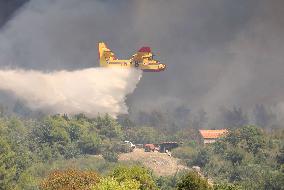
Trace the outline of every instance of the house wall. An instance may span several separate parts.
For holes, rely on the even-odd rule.
[[[216,139],[204,139],[204,144],[210,144],[216,142]]]

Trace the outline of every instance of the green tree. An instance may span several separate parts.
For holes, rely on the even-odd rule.
[[[6,140],[1,137],[0,140],[0,190],[8,190],[13,188],[15,181],[16,171],[15,158],[15,154],[11,149],[9,145]]]
[[[219,154],[224,154],[226,149],[227,149],[227,143],[222,140],[220,140],[214,143],[213,144],[213,149],[214,153]]]
[[[265,138],[262,131],[258,128],[255,126],[248,125],[250,126],[246,126],[240,129],[240,138],[246,142],[248,151],[254,154],[257,154],[261,148],[264,148],[265,142],[264,140]]]
[[[223,184],[218,184],[214,185],[214,190],[241,190],[241,188],[240,187],[233,184],[221,183]]]
[[[83,125],[81,125],[77,123],[73,122],[72,122],[68,128],[68,134],[69,132],[70,139],[72,142],[77,141],[78,141],[81,135],[85,129],[84,130],[85,126]]]
[[[134,180],[140,183],[140,185],[139,189],[142,190],[156,190],[157,188],[153,176],[151,172],[145,168],[138,166],[134,166],[128,167],[124,166],[120,166],[115,169],[111,175],[111,177],[114,177],[119,183],[123,182],[127,180]]]
[[[177,184],[177,190],[210,190],[211,188],[206,179],[200,176],[198,173],[194,172],[190,172],[183,176]]]
[[[100,152],[101,139],[100,138],[95,132],[89,133],[86,131],[85,133],[80,136],[79,140],[78,145],[81,150],[82,153],[85,154],[96,154]]]
[[[277,163],[281,165],[282,164],[284,164],[284,145],[279,151],[279,152],[276,157]]]
[[[269,190],[284,190],[284,176],[283,172],[273,171],[271,171],[267,173],[266,174],[264,178],[264,189]]]
[[[104,159],[110,162],[117,162],[118,160],[118,154],[115,152],[108,150],[109,151],[104,151],[102,155]]]
[[[224,141],[235,147],[238,145],[241,140],[240,135],[240,131],[235,129],[232,130],[231,129],[225,138]]]
[[[114,178],[110,177],[105,177],[107,178],[102,178],[99,183],[95,186],[93,190],[139,190],[140,184],[139,182],[135,180],[131,180],[127,179],[123,181],[119,182]]]
[[[242,154],[239,150],[233,149],[229,150],[225,153],[225,158],[230,161],[231,161],[233,165],[240,164],[241,164],[242,161],[244,157],[243,152]]]
[[[156,183],[159,189],[162,190],[172,190],[176,189],[175,186],[176,188],[177,181],[178,181],[180,177],[180,173],[184,173],[182,172],[178,172],[178,173],[172,176],[160,176],[156,181]]]
[[[95,119],[96,127],[101,130],[100,131],[99,134],[108,138],[109,138],[110,141],[115,138],[118,139],[122,139],[122,137],[123,135],[121,126],[110,116],[107,114],[103,117],[99,116]]]
[[[34,128],[32,133],[34,137],[34,139],[36,139],[38,143],[48,143],[51,145],[54,143],[59,143],[63,145],[65,145],[69,143],[70,141],[69,135],[67,131],[68,125],[67,121],[63,118],[58,116],[53,116],[55,117],[48,117],[44,119],[41,123]]]
[[[201,150],[197,152],[197,154],[193,156],[192,165],[196,165],[202,167],[204,167],[209,161],[209,154],[207,150],[203,149],[201,149]]]
[[[260,150],[264,148],[265,142],[265,138],[262,131],[258,128],[255,126],[249,125],[241,128],[235,129],[230,131],[226,138],[224,140],[235,147],[239,145],[240,146],[243,148],[244,148],[249,152],[255,154],[257,154]]]

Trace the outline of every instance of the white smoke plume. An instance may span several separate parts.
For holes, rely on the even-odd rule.
[[[0,90],[8,91],[21,100],[26,103],[27,106],[33,110],[43,110],[49,113],[67,113],[69,114],[84,113],[89,116],[93,116],[99,113],[108,113],[114,116],[118,114],[127,113],[127,107],[124,101],[126,95],[133,92],[141,76],[141,71],[135,70],[121,69],[94,68],[75,71],[64,71],[49,73],[44,73],[36,71],[12,70],[0,70]]]
[[[22,7],[0,31],[0,91],[13,95],[12,100],[19,100],[32,110],[38,110],[53,114],[60,113],[66,113],[70,114],[83,113],[93,116],[99,113],[108,113],[114,116],[121,114],[127,113],[127,107],[125,103],[126,95],[133,92],[141,77],[141,72],[137,70],[117,70],[100,68],[93,63],[97,63],[97,42],[103,40],[107,40],[110,35],[111,29],[99,27],[97,24],[104,21],[100,17],[104,5],[101,1],[83,0],[31,0]]]

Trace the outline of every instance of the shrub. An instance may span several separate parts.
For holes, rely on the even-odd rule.
[[[134,180],[140,183],[141,185],[139,189],[142,190],[156,190],[157,188],[153,177],[150,171],[145,168],[138,166],[134,166],[130,167],[120,166],[121,167],[117,167],[113,172],[111,176],[115,178],[119,183],[123,182],[126,180]]]
[[[192,147],[186,146],[182,146],[184,147],[179,147],[173,150],[172,152],[173,156],[181,159],[191,159],[195,152],[195,151]]]
[[[117,162],[118,160],[118,154],[115,152],[109,151],[105,151],[102,155],[104,159],[110,162]]]
[[[211,188],[206,179],[201,177],[198,173],[194,172],[190,172],[183,176],[182,176],[181,180],[177,183],[177,190],[210,190]]]
[[[135,180],[131,180],[127,179],[126,180],[119,183],[116,179],[109,177],[101,179],[100,183],[99,183],[95,186],[93,190],[139,190],[140,184],[140,183]]]
[[[238,150],[234,149],[232,150],[228,150],[225,155],[225,158],[230,161],[231,161],[233,165],[240,164],[241,164],[242,161],[244,157],[243,153]]]
[[[192,165],[196,165],[202,167],[204,167],[209,161],[209,153],[204,149],[202,150],[200,150],[196,155],[195,154],[191,163]]]
[[[97,174],[97,173],[90,171],[82,171],[71,169],[63,171],[55,171],[49,174],[48,177],[43,180],[40,184],[40,189],[45,190],[69,190],[80,189],[89,190],[93,188],[91,187],[95,185],[99,182],[99,178]]]
[[[224,183],[222,184],[218,184],[214,185],[214,190],[240,190],[242,189],[238,186],[232,184],[228,184]]]

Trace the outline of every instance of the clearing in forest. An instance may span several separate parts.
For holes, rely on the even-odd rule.
[[[119,159],[121,161],[136,161],[140,162],[145,166],[153,170],[154,174],[158,175],[159,176],[164,176],[173,175],[177,172],[181,170],[188,169],[186,166],[182,165],[179,163],[179,159],[172,157],[169,156],[165,153],[161,153],[156,151],[154,152],[145,152],[144,149],[139,149],[137,148],[132,151],[134,152],[120,154]]]

